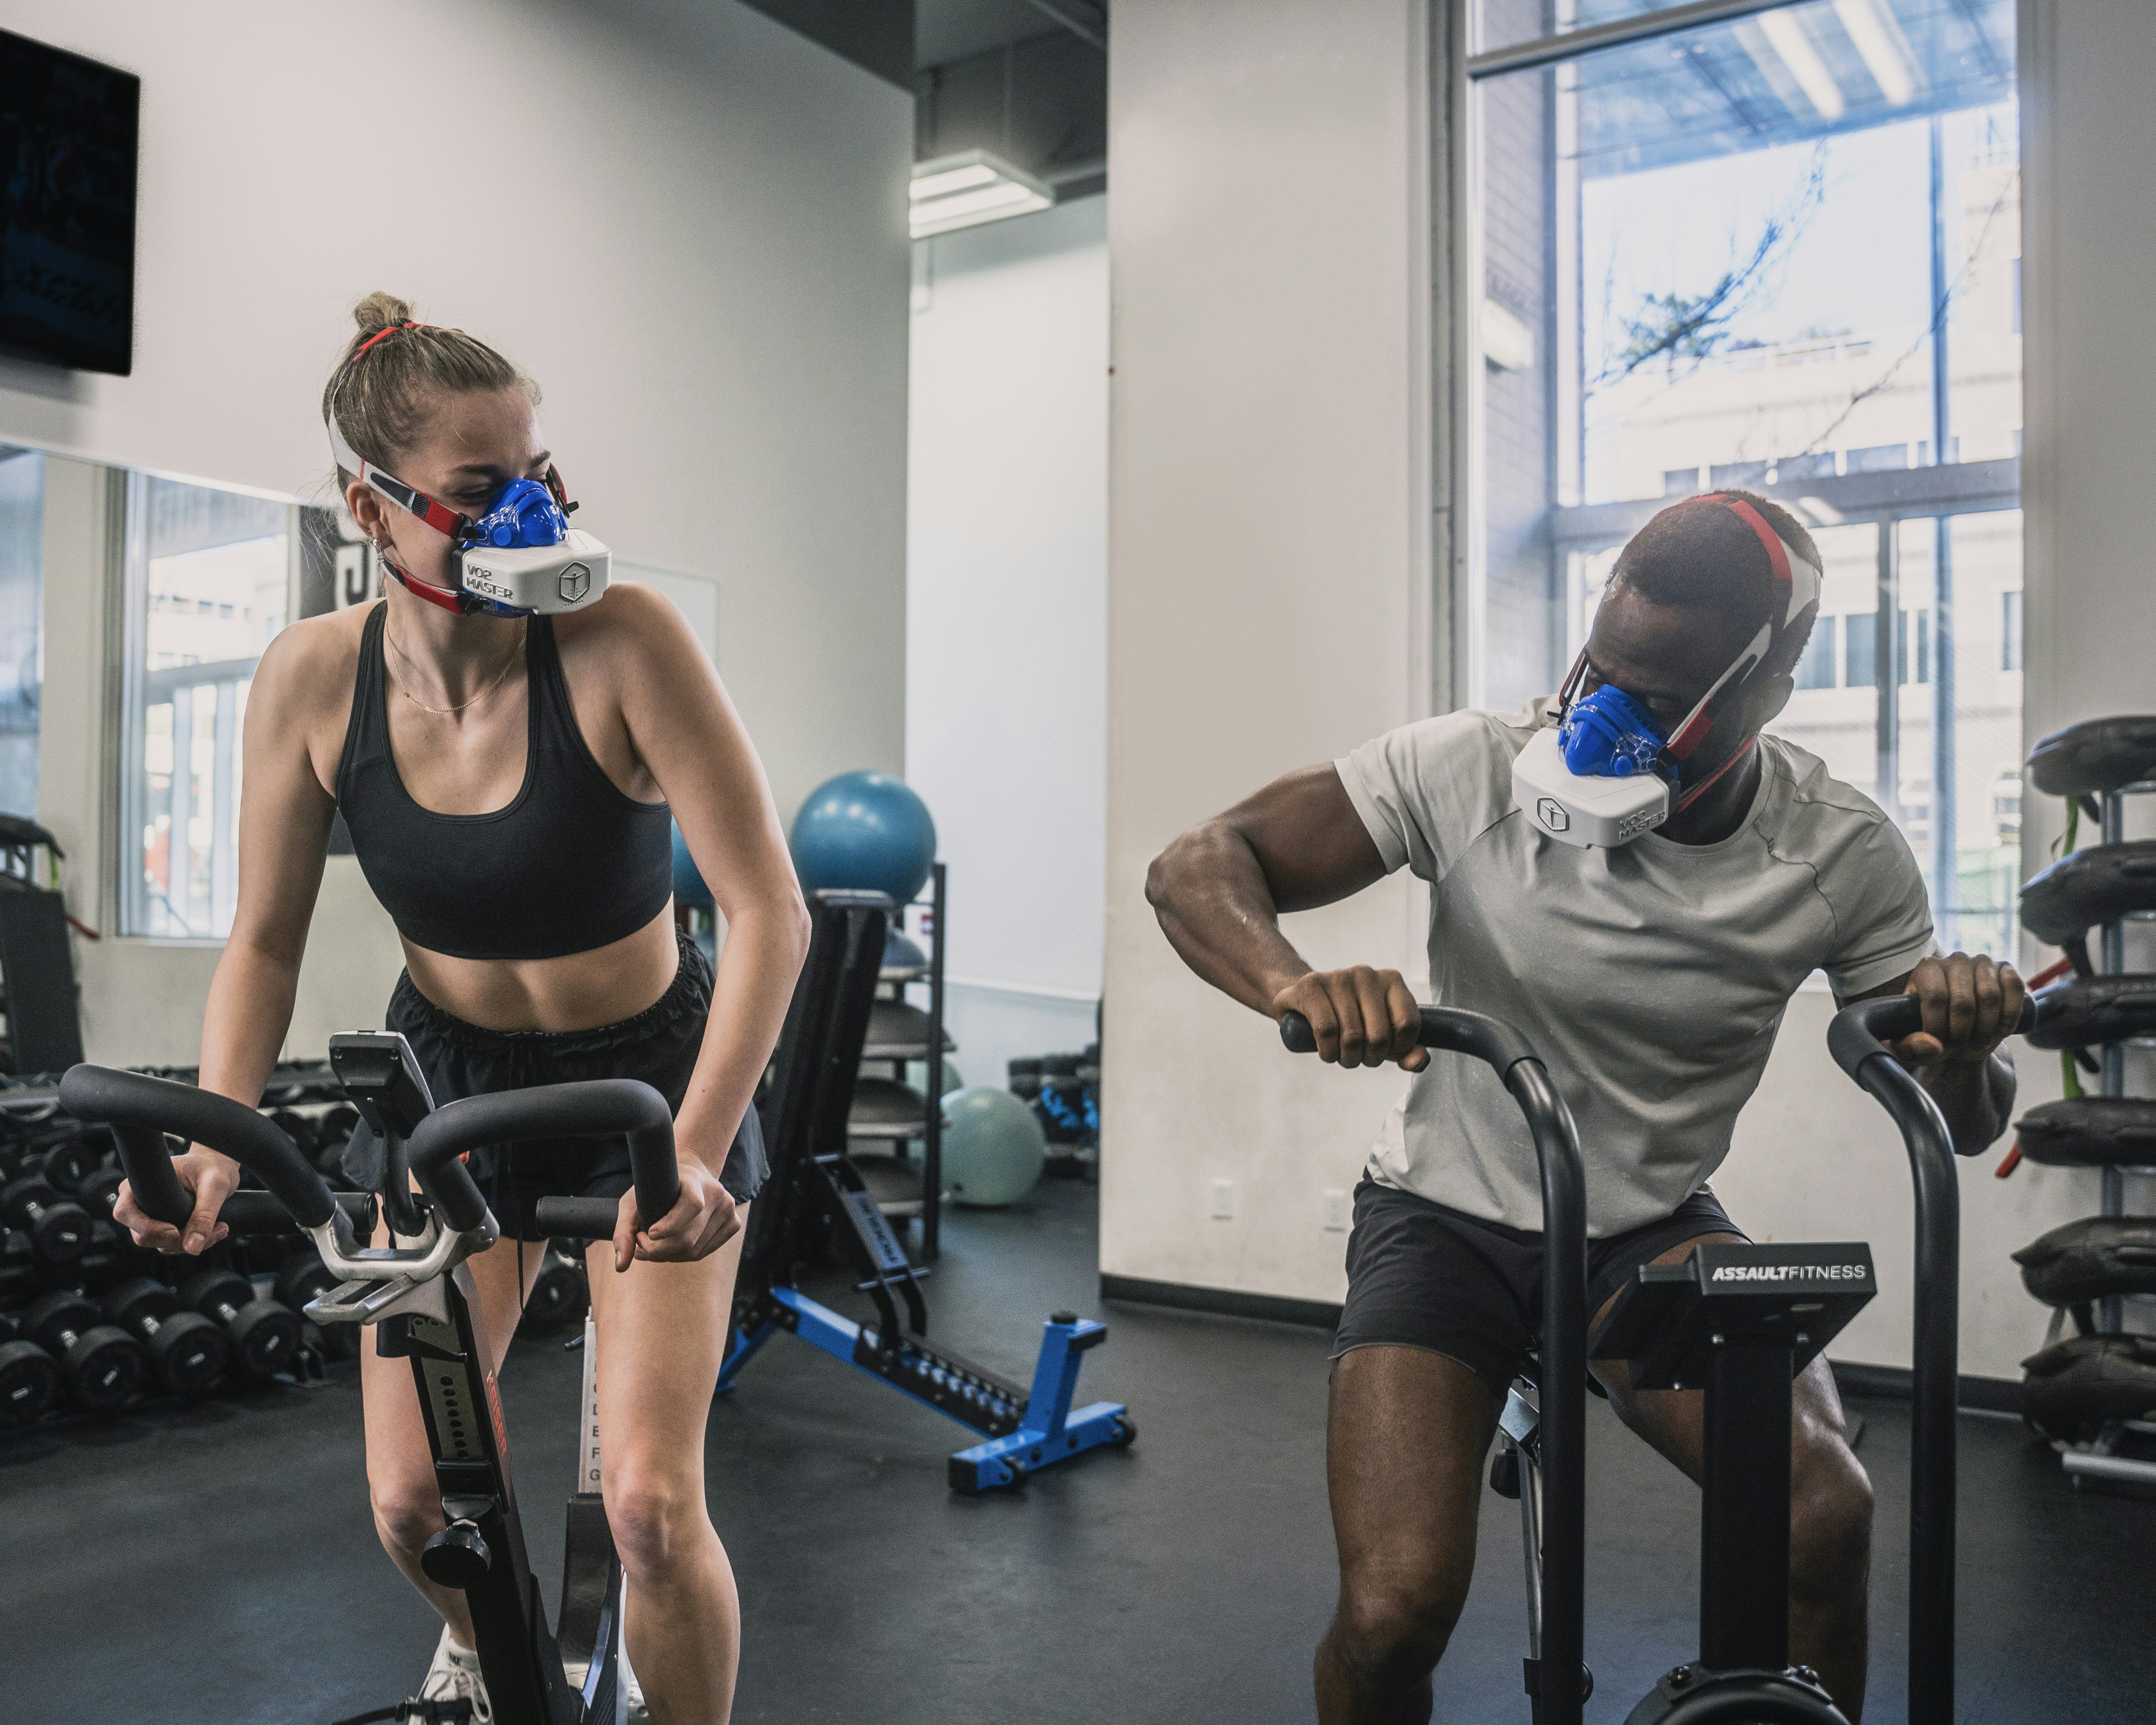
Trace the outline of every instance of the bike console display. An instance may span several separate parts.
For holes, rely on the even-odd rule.
[[[329,1050],[330,1066],[346,1094],[378,1137],[408,1138],[434,1107],[429,1086],[404,1036],[396,1032],[341,1032],[331,1036]]]
[[[1625,1288],[1589,1352],[1594,1358],[1630,1360],[1637,1389],[1694,1389],[1707,1384],[1712,1353],[1723,1347],[1789,1348],[1790,1376],[1802,1370],[1877,1291],[1870,1249],[1866,1244],[1759,1245],[1718,1241],[1701,1245],[1681,1264],[1640,1266],[1636,1281]]]

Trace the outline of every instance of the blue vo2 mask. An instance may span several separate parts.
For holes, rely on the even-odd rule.
[[[602,597],[610,579],[610,551],[597,537],[568,526],[567,515],[574,510],[557,472],[550,466],[544,483],[522,477],[506,481],[478,518],[468,518],[359,457],[341,431],[332,402],[326,423],[333,454],[345,470],[452,541],[458,585],[453,590],[413,577],[382,554],[383,566],[413,594],[453,612],[508,617],[556,614],[583,608]],[[415,326],[407,324],[381,331],[358,351],[355,362],[382,337]]]
[[[1760,511],[1743,498],[1711,493],[1678,507],[1712,505],[1730,508],[1759,537],[1769,559],[1774,593],[1767,620],[1682,722],[1666,737],[1637,701],[1607,683],[1575,700],[1589,667],[1584,646],[1560,691],[1560,723],[1537,732],[1512,763],[1515,803],[1547,836],[1574,846],[1616,848],[1659,826],[1697,798],[1751,750],[1758,733],[1742,726],[1748,696],[1790,631],[1808,629],[1818,611],[1821,572],[1780,537]]]

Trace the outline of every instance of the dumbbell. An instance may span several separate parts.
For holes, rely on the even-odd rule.
[[[94,1219],[108,1219],[111,1217],[116,1199],[117,1190],[126,1178],[124,1171],[117,1166],[108,1166],[90,1173],[81,1183],[78,1190],[78,1200]]]
[[[341,1279],[325,1266],[311,1244],[291,1254],[278,1270],[274,1286],[275,1298],[293,1312],[301,1312],[312,1299],[341,1285]],[[339,1322],[320,1325],[322,1353],[330,1358],[341,1359],[357,1357],[362,1326],[355,1323]]]
[[[69,1264],[39,1263],[36,1267],[39,1286],[44,1290],[65,1290],[80,1292],[95,1300],[121,1282],[139,1276],[158,1275],[162,1263],[158,1254],[133,1245],[125,1232],[107,1220],[91,1224],[89,1248],[81,1257]]]
[[[296,1366],[302,1336],[301,1322],[297,1313],[278,1300],[258,1296],[249,1280],[230,1271],[211,1269],[192,1276],[178,1291],[181,1305],[221,1323],[230,1336],[237,1363],[247,1376],[258,1381],[267,1380],[280,1369]]]
[[[27,1235],[38,1255],[49,1262],[64,1263],[79,1259],[90,1245],[90,1215],[81,1206],[61,1199],[49,1183],[41,1177],[33,1175],[18,1178],[0,1188],[0,1219]]]
[[[116,1327],[142,1339],[155,1378],[167,1390],[190,1399],[206,1394],[222,1378],[232,1353],[233,1340],[218,1323],[198,1312],[182,1309],[173,1289],[145,1276],[120,1284],[106,1294],[103,1314]]]
[[[49,1407],[58,1391],[59,1368],[49,1354],[33,1343],[19,1337],[16,1319],[0,1313],[0,1429],[19,1429],[34,1424]]]
[[[341,1187],[349,1183],[343,1178],[342,1159],[352,1134],[361,1121],[357,1109],[347,1102],[330,1108],[315,1122],[316,1147],[311,1157],[318,1170],[331,1179],[332,1185]]]
[[[134,1394],[146,1372],[146,1356],[140,1343],[122,1330],[101,1322],[97,1307],[84,1296],[66,1290],[46,1295],[31,1306],[23,1317],[23,1330],[57,1361],[62,1389],[71,1404],[90,1413],[114,1413]]]
[[[588,1306],[589,1294],[583,1267],[556,1243],[552,1243],[524,1305],[524,1316],[528,1321],[543,1327],[558,1327],[581,1319]]]
[[[63,1194],[79,1194],[84,1183],[112,1158],[114,1147],[109,1132],[100,1128],[71,1132],[44,1153],[41,1167],[46,1178]]]

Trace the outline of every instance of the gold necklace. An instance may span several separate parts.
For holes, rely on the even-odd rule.
[[[488,685],[463,703],[438,709],[419,701],[401,681],[397,684],[398,692],[424,711],[434,716],[450,716],[462,711],[493,693],[503,682],[520,656],[522,644],[521,639],[506,659],[501,670]],[[414,661],[388,634],[385,627],[384,639],[408,666]]]

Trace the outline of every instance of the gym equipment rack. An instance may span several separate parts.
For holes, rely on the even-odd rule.
[[[2099,824],[2098,843],[2105,847],[2123,845],[2127,798],[2156,793],[2156,777],[2149,776],[2149,742],[2156,734],[2156,719],[2111,718],[2072,726],[2039,742],[2028,764],[2036,788],[2061,795]],[[2156,1487],[2156,1461],[2118,1455],[2116,1450],[2125,1435],[2156,1436],[2156,1420],[2106,1421],[2092,1440],[2061,1447],[2061,1465],[2077,1490],[2087,1481]],[[2106,977],[2126,975],[2125,925],[2156,923],[2156,908],[2129,908],[2103,925],[2094,973]],[[2126,1049],[2156,1050],[2156,1035],[2134,1034],[2102,1044],[2098,1095],[2107,1099],[2126,1096]],[[2156,1166],[2110,1165],[2101,1168],[2100,1215],[2107,1219],[2127,1216],[2127,1179],[2156,1180]],[[2156,1305],[2156,1294],[2110,1294],[2097,1302],[2097,1335],[2124,1334],[2126,1303]],[[2047,1348],[2063,1334],[2067,1309],[2055,1307]],[[2087,957],[2084,937],[2065,943],[2071,957]],[[2122,773],[2135,775],[2129,783],[2117,783]]]
[[[934,864],[927,894],[892,911],[891,933],[903,938],[906,911],[923,911],[928,947],[925,964],[892,963],[890,951],[879,971],[876,996],[847,1124],[849,1139],[891,1141],[890,1153],[858,1153],[852,1157],[886,1219],[920,1220],[922,1261],[933,1262],[940,1254],[942,1056],[957,1050],[945,1028],[945,925],[947,905],[947,867],[941,860]],[[925,1061],[926,1089],[916,1091],[907,1081],[908,1065]],[[907,999],[908,988],[924,986],[928,994],[926,1012]],[[908,1141],[922,1144],[921,1159],[916,1165],[905,1153]],[[889,1077],[872,1075],[868,1068],[887,1064]]]

